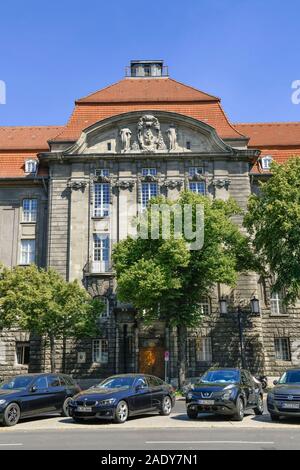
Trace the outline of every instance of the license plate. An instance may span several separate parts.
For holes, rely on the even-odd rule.
[[[90,407],[78,406],[76,410],[78,412],[90,412],[92,411],[92,407]]]
[[[282,407],[284,408],[291,409],[300,409],[300,403],[290,403],[286,402],[288,403],[282,403]]]
[[[198,400],[198,403],[202,405],[214,405],[214,400]]]

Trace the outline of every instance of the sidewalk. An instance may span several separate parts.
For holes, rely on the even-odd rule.
[[[5,433],[17,431],[36,431],[82,429],[96,430],[105,429],[131,430],[138,429],[172,429],[176,428],[180,429],[201,428],[246,428],[273,429],[300,428],[300,419],[291,420],[287,419],[282,420],[278,423],[273,423],[267,413],[262,416],[249,415],[244,418],[243,422],[238,422],[230,421],[221,417],[202,415],[196,420],[190,420],[185,413],[178,413],[174,412],[168,417],[164,417],[157,414],[150,414],[131,418],[125,423],[120,425],[105,421],[100,421],[87,422],[83,424],[74,423],[71,418],[53,417],[48,417],[23,420],[17,426],[10,428],[0,426],[0,433]]]

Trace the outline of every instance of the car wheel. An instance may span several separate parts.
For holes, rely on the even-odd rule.
[[[189,419],[196,419],[198,416],[198,410],[196,409],[192,409],[188,408],[187,410],[187,414]]]
[[[10,427],[15,425],[19,422],[20,416],[21,414],[19,405],[16,403],[10,403],[6,408],[4,412],[3,419],[3,424]]]
[[[259,395],[257,405],[254,409],[255,416],[256,415],[263,415],[264,409],[263,397]]]
[[[62,409],[61,416],[65,417],[69,417],[70,416],[69,411],[69,404],[72,400],[72,398],[71,397],[67,397],[64,402],[63,405]]]
[[[236,412],[233,416],[233,420],[236,421],[242,421],[244,417],[244,403],[242,399],[240,398],[238,398],[236,404]]]
[[[276,415],[271,413],[270,415],[271,419],[271,421],[276,422],[280,421],[280,416]]]
[[[160,413],[161,415],[166,416],[170,415],[170,414],[172,410],[172,402],[170,397],[169,396],[165,396],[163,399],[161,408]]]
[[[129,412],[127,403],[125,401],[121,400],[117,405],[115,412],[115,414],[114,421],[117,423],[125,423],[128,417]]]

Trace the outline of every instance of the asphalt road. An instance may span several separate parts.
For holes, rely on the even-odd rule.
[[[170,417],[160,417],[156,414],[131,418],[125,425],[112,425],[106,422],[95,421],[85,425],[75,424],[69,418],[47,417],[27,420],[12,428],[0,428],[0,450],[96,450],[102,451],[107,450],[178,450],[255,449],[300,449],[300,420],[283,420],[279,423],[271,423],[267,412],[261,417],[247,416],[242,423],[237,423],[221,417],[203,416],[194,421],[186,420],[185,403],[181,400],[176,403],[174,411]]]

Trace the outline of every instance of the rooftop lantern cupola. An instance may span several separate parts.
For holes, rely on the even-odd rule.
[[[126,67],[126,76],[139,78],[143,78],[168,76],[168,71],[167,67],[163,65],[163,60],[132,60],[130,63],[130,67]]]

